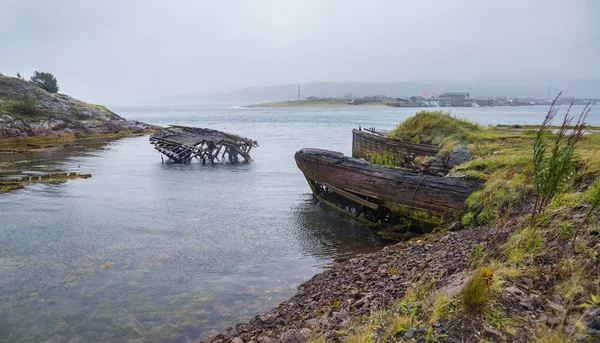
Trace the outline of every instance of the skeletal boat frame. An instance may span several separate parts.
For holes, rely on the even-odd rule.
[[[237,162],[242,159],[246,162],[250,160],[250,152],[252,148],[259,146],[256,141],[243,137],[237,135],[211,129],[180,126],[170,126],[156,132],[150,136],[150,143],[153,144],[155,149],[172,160],[178,163],[187,163],[194,157],[202,161],[202,163],[229,160],[232,163]]]

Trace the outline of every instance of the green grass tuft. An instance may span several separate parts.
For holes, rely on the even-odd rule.
[[[467,143],[473,140],[473,138],[484,131],[483,127],[477,124],[463,119],[459,119],[447,113],[440,111],[421,111],[400,123],[398,127],[392,131],[388,133],[389,137],[395,138],[416,143],[422,143],[442,145],[451,140],[463,143]]]

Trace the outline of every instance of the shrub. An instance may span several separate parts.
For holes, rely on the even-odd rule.
[[[34,100],[32,96],[26,91],[25,90],[23,96],[21,100],[16,102],[12,105],[12,111],[21,114],[29,114],[29,115],[38,113],[37,112],[37,108]]]
[[[49,92],[53,93],[57,93],[59,89],[56,78],[51,73],[41,72],[35,71],[33,76],[30,79],[31,82],[43,89]]]
[[[490,268],[482,267],[475,271],[464,287],[460,294],[463,307],[468,311],[480,311],[491,295],[491,285],[493,277],[493,273]]]
[[[474,216],[472,212],[469,212],[462,217],[461,221],[462,225],[466,227],[471,226],[474,222]]]
[[[554,137],[552,150],[547,154],[547,147],[545,137],[554,118],[558,112],[558,108],[555,107],[555,102],[560,96],[562,91],[554,100],[541,126],[537,132],[533,155],[533,182],[537,192],[537,196],[535,206],[535,214],[540,213],[552,200],[557,193],[561,191],[567,180],[574,170],[575,164],[575,147],[577,143],[583,135],[585,130],[585,120],[590,110],[589,101],[580,114],[571,134],[567,135],[568,128],[574,118],[570,116],[570,111],[573,105],[571,104],[566,113],[561,126]]]

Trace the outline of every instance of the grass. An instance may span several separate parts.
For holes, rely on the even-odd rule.
[[[600,134],[582,134],[583,130],[597,129],[583,126],[585,115],[581,116],[578,124],[572,125],[568,114],[562,125],[556,126],[549,121],[537,126],[500,126],[484,128],[440,112],[420,112],[398,126],[389,136],[419,143],[432,143],[442,146],[459,143],[467,144],[474,157],[472,161],[454,168],[452,172],[485,180],[485,185],[467,199],[462,224],[468,227],[479,225],[494,231],[496,241],[490,241],[487,246],[473,246],[468,254],[468,269],[476,268],[458,296],[450,298],[433,287],[427,288],[432,297],[423,297],[422,292],[417,290],[407,291],[405,296],[386,307],[387,317],[383,320],[380,314],[369,316],[368,329],[362,330],[361,324],[354,324],[358,342],[372,336],[377,326],[386,328],[391,341],[401,341],[403,337],[396,334],[408,326],[421,325],[437,320],[443,320],[455,326],[459,337],[463,337],[460,327],[483,324],[501,331],[508,339],[528,337],[541,342],[573,342],[576,333],[584,333],[585,327],[581,321],[582,314],[590,307],[600,305],[600,255],[598,251],[600,224]],[[522,309],[507,302],[505,289],[523,279],[533,279],[532,291],[537,296],[559,304],[546,307],[544,311],[559,317],[560,326],[550,329],[544,323],[536,324],[535,320],[521,315]],[[545,195],[544,206],[535,208],[535,199]],[[534,147],[537,141],[538,152],[543,145],[549,147],[536,157]],[[563,315],[552,307],[570,309]],[[550,187],[550,192],[543,191],[543,187]],[[565,129],[574,130],[576,137]]]
[[[405,120],[399,124],[397,128],[388,133],[389,137],[417,143],[423,143],[439,145],[443,145],[451,140],[463,143],[467,143],[471,141],[485,130],[482,126],[453,116],[447,113],[440,111],[426,111],[424,110]]]
[[[489,268],[485,267],[481,267],[473,273],[460,293],[461,305],[468,312],[474,312],[472,313],[480,312],[488,302],[492,294],[491,288],[493,277],[493,271]]]

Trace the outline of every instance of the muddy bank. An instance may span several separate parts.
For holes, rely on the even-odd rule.
[[[386,247],[376,253],[361,255],[355,258],[335,264],[328,270],[315,276],[300,286],[296,295],[281,304],[271,312],[256,316],[248,322],[239,324],[228,331],[213,335],[198,342],[231,342],[237,338],[236,342],[301,342],[318,337],[324,338],[328,341],[344,340],[339,331],[350,326],[353,318],[369,314],[386,306],[390,301],[402,298],[407,289],[419,283],[434,280],[435,288],[446,287],[450,293],[457,293],[465,278],[464,271],[468,269],[468,253],[472,247],[485,243],[486,235],[483,229],[474,229],[455,232],[450,231],[427,239],[416,239]]]

